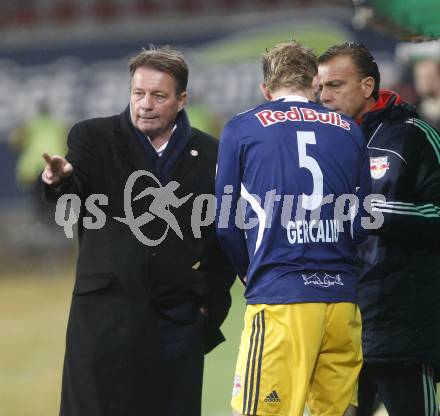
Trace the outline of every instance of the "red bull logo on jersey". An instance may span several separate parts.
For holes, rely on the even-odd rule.
[[[344,283],[341,281],[340,274],[333,276],[323,272],[324,275],[320,277],[319,273],[315,273],[309,276],[302,274],[303,280],[306,286],[311,284],[326,288],[335,285],[344,286]]]
[[[386,173],[389,170],[390,166],[387,155],[382,157],[370,157],[370,165],[371,177],[374,179],[381,179]]]
[[[255,114],[255,115],[264,127],[267,127],[277,123],[289,121],[317,122],[325,124],[330,124],[342,128],[346,130],[350,130],[350,124],[341,118],[340,114],[333,112],[319,112],[310,108],[301,108],[299,109],[293,105],[289,111],[281,111],[263,110]]]

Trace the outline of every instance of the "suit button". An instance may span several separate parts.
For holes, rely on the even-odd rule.
[[[156,250],[155,252],[154,250],[150,252],[150,256],[155,257],[157,255]]]

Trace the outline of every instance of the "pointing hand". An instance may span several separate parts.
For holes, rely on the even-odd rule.
[[[55,185],[59,184],[62,180],[68,177],[72,174],[73,170],[73,166],[64,158],[60,156],[51,156],[45,152],[42,156],[46,162],[46,165],[44,169],[42,174],[42,178],[43,182],[49,185]]]

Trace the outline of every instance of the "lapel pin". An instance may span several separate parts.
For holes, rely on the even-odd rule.
[[[195,157],[198,156],[199,152],[197,150],[193,149],[190,151],[191,156]]]

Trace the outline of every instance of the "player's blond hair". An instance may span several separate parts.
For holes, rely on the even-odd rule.
[[[268,50],[263,54],[262,59],[264,82],[267,88],[272,92],[282,88],[290,88],[294,90],[302,90],[311,88],[313,79],[317,72],[317,57],[313,50],[300,44],[293,40],[288,42],[278,44]]]

